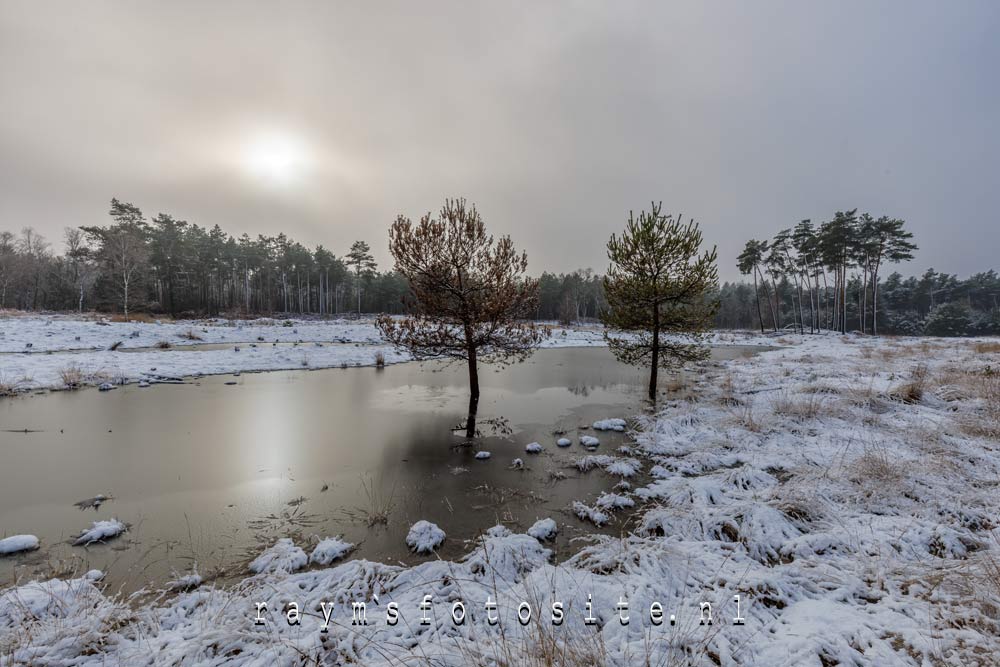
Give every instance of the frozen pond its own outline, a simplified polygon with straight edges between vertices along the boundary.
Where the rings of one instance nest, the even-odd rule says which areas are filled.
[[[458,558],[476,532],[501,522],[523,530],[540,518],[553,517],[560,526],[556,555],[562,558],[573,550],[572,537],[596,531],[566,509],[575,498],[589,502],[612,484],[601,470],[578,473],[571,463],[588,452],[577,441],[580,434],[598,435],[598,453],[613,453],[625,436],[580,428],[604,417],[626,417],[641,411],[645,377],[642,371],[617,363],[605,347],[539,350],[528,362],[499,371],[482,367],[479,415],[483,436],[470,448],[453,428],[464,420],[468,400],[466,367],[435,362],[312,371],[294,371],[206,377],[187,385],[128,386],[104,394],[93,389],[0,400],[0,536],[30,532],[42,538],[40,551],[0,559],[0,586],[18,577],[100,568],[114,585],[130,590],[161,583],[195,564],[206,579],[230,580],[245,576],[247,560],[280,537],[290,536],[305,548],[317,537],[341,535],[359,545],[353,556],[392,562],[417,562],[426,558],[409,554],[404,539],[410,524],[423,518],[439,524],[449,536],[438,553],[445,558]],[[95,521],[115,517],[132,526],[123,537],[87,547],[70,547],[71,538]],[[101,493],[114,497],[98,509],[79,510],[73,503]],[[722,347],[712,351],[716,359],[749,355],[763,348]],[[388,522],[369,527],[367,519],[384,509]],[[536,440],[544,446],[542,454],[525,454],[525,445]],[[556,447],[559,430],[574,443],[565,449]],[[601,531],[618,535],[627,526],[613,522]],[[487,462],[473,458],[478,449],[493,453]],[[526,470],[510,469],[513,458],[524,459]]]

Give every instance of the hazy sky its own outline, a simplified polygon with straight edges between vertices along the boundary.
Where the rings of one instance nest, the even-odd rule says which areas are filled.
[[[367,240],[387,269],[387,228],[398,212],[417,218],[449,196],[465,196],[477,204],[491,232],[509,235],[528,252],[531,272],[607,267],[603,244],[628,215],[654,199],[701,222],[708,242],[718,244],[722,278],[735,278],[734,258],[748,236],[765,237],[804,218],[827,220],[835,210],[854,207],[906,219],[922,249],[906,273],[935,268],[964,275],[1000,265],[1000,2],[981,2],[544,2],[360,3],[48,2],[0,0],[0,230],[33,226],[55,241],[65,226],[106,222],[110,197],[132,201],[151,216],[162,211],[207,227],[217,223],[232,234],[285,232],[308,245],[321,243],[341,255],[355,239]]]

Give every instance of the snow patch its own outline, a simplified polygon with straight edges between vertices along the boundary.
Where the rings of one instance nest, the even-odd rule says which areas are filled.
[[[425,520],[421,520],[414,524],[410,529],[406,538],[406,542],[409,547],[417,553],[431,553],[443,542],[446,536],[444,531],[435,524]]]

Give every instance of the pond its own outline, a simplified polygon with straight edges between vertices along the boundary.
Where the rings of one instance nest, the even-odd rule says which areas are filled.
[[[602,471],[579,473],[571,464],[588,452],[578,443],[579,434],[598,435],[598,453],[613,453],[627,436],[588,428],[597,419],[629,416],[643,411],[645,374],[616,362],[606,348],[564,348],[539,351],[525,363],[498,370],[481,367],[480,436],[469,446],[461,429],[468,403],[466,367],[435,362],[396,364],[383,369],[355,368],[213,376],[183,385],[127,386],[105,394],[92,389],[2,400],[0,410],[0,534],[34,533],[43,541],[40,551],[0,559],[0,586],[19,578],[99,568],[113,586],[128,590],[159,585],[196,564],[203,577],[224,582],[247,576],[246,562],[280,537],[292,536],[305,549],[318,537],[341,535],[358,546],[353,557],[412,564],[426,558],[409,553],[404,539],[410,525],[421,518],[436,522],[448,536],[438,555],[458,559],[478,532],[500,522],[523,531],[538,518],[553,517],[561,528],[554,548],[561,559],[579,547],[572,538],[598,531],[567,511],[574,498],[588,502],[612,484]],[[128,523],[131,529],[119,538],[86,547],[70,546],[71,539],[94,521],[113,517]],[[761,348],[725,347],[712,350],[715,359],[749,356]],[[76,508],[73,503],[101,494],[114,496],[97,510]],[[600,530],[611,535],[626,532],[624,517]],[[525,454],[526,443],[541,442],[542,454]],[[574,443],[565,449],[555,445],[562,432]],[[480,449],[492,452],[489,461],[474,458]],[[514,458],[524,459],[525,470],[511,469]]]

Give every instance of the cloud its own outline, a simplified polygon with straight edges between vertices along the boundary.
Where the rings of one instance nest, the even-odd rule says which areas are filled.
[[[748,236],[765,237],[804,218],[821,219],[850,206],[907,219],[922,249],[909,270],[936,269],[962,273],[989,268],[1000,240],[997,190],[1000,90],[996,85],[998,8],[991,3],[946,6],[935,3],[579,3],[502,6],[491,3],[304,4],[182,3],[147,5],[13,2],[0,8],[0,229],[33,225],[54,240],[63,226],[101,221],[112,195],[135,202],[151,215],[162,210],[203,225],[219,224],[232,234],[285,232],[307,244],[321,243],[342,254],[354,239],[367,239],[387,266],[386,229],[398,212],[415,217],[460,194],[476,202],[493,232],[510,234],[528,252],[533,271],[605,267],[604,241],[624,223],[628,211],[662,199],[667,209],[695,217],[719,248],[722,277],[735,279],[734,258]],[[276,190],[248,177],[236,159],[262,127],[303,141],[315,165],[291,188]]]

